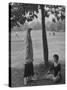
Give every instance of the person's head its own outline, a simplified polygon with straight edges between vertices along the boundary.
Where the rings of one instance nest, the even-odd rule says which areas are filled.
[[[54,61],[54,62],[58,63],[59,59],[59,56],[56,54],[53,55]]]
[[[31,32],[32,28],[28,28],[28,32]]]

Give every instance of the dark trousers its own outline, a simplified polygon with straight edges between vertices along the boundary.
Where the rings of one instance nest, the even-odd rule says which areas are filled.
[[[33,64],[31,61],[30,63],[26,63],[25,65],[24,72],[24,77],[34,76],[32,75],[34,75],[34,71]]]

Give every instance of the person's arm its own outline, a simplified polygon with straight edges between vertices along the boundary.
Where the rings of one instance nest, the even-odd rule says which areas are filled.
[[[52,64],[51,67],[49,67],[48,73],[49,75],[54,68],[54,64]]]
[[[54,69],[54,64],[52,64],[50,68],[50,71]]]
[[[61,75],[61,65],[59,63],[58,68],[58,75],[57,73],[58,76]]]

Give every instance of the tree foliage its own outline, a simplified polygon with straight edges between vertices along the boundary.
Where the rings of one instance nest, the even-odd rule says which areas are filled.
[[[37,14],[39,13],[39,9],[41,9],[41,5],[37,4],[31,4],[17,3],[10,3],[9,5],[11,8],[11,18],[10,16],[11,24],[11,28],[14,26],[19,26],[19,22],[21,24],[23,24],[27,21],[28,22],[32,21],[34,18],[38,18]],[[44,5],[44,15],[45,17],[49,17],[51,15],[49,14],[54,14],[58,21],[60,20],[64,20],[65,18],[65,7],[64,6],[52,5]],[[56,21],[54,17],[52,20],[55,24],[56,22]],[[28,13],[28,17],[27,15]]]
[[[14,3],[15,4],[10,4],[11,8],[11,27],[16,26],[16,25],[19,26],[18,21],[20,24],[24,24],[26,20],[27,22],[28,20],[28,22],[33,20],[35,16],[37,19],[37,15],[35,14],[35,10],[37,14],[38,12],[38,5],[28,4]],[[25,15],[30,14],[27,16]]]

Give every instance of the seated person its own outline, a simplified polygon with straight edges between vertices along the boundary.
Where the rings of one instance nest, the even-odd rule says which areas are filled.
[[[46,78],[54,81],[57,82],[60,80],[61,76],[61,66],[59,62],[59,56],[55,54],[53,57],[54,58],[54,62],[53,63],[51,68],[50,66],[47,76],[46,74]],[[50,72],[53,71],[53,73]]]

